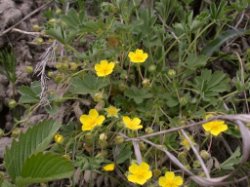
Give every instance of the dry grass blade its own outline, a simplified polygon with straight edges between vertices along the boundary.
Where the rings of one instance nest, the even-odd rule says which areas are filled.
[[[250,132],[248,128],[239,120],[237,120],[236,123],[238,124],[241,134],[243,144],[242,151],[243,153],[241,162],[244,162],[248,160],[250,153]]]
[[[200,163],[203,170],[207,178],[210,178],[210,175],[208,170],[203,160],[199,154],[199,153],[194,146],[192,142],[186,133],[182,128],[181,131],[181,132],[185,138],[186,138],[190,145],[192,150],[193,150],[194,153],[196,157]]]
[[[133,145],[135,154],[137,161],[137,162],[139,165],[142,161],[142,157],[140,149],[138,142],[139,141],[134,140],[132,141]]]
[[[203,120],[198,122],[193,122],[184,126],[172,128],[170,129],[164,130],[135,138],[130,138],[125,135],[120,133],[127,141],[132,141],[134,146],[136,157],[141,156],[138,152],[139,148],[137,148],[138,144],[138,140],[146,143],[159,150],[163,151],[170,160],[172,162],[188,175],[190,175],[190,178],[198,184],[202,186],[219,186],[234,183],[238,181],[234,181],[224,182],[224,180],[231,176],[233,172],[221,177],[214,178],[210,178],[210,174],[198,152],[195,148],[192,142],[183,129],[189,128],[198,125],[211,121],[215,120],[220,119],[226,120],[234,122],[239,126],[243,142],[243,157],[241,162],[245,162],[249,158],[250,152],[250,132],[244,123],[250,122],[250,115],[246,114],[241,114],[237,115],[223,115],[212,117],[207,120]],[[167,150],[165,146],[155,144],[151,141],[150,141],[145,138],[149,138],[176,131],[181,131],[184,137],[188,140],[195,155],[199,161],[204,172],[205,172],[206,178],[195,175],[194,173],[186,168],[172,153]]]
[[[164,152],[169,159],[177,166],[183,171],[187,174],[191,176],[191,179],[197,183],[198,184],[202,186],[220,186],[223,184],[223,180],[224,180],[230,176],[230,174],[222,177],[214,178],[206,178],[195,175],[192,171],[188,170],[177,158],[164,147],[160,145],[155,144],[152,142],[146,139],[141,139],[146,143],[147,143],[156,148]]]

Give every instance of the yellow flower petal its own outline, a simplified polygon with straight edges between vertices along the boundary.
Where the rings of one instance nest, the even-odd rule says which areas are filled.
[[[89,115],[85,115],[85,114],[80,116],[80,121],[82,124],[82,131],[89,131],[93,130],[96,126],[101,126],[105,119],[106,118],[102,115],[99,115],[99,114],[96,109],[92,109],[89,111]]]
[[[101,66],[104,65],[108,65],[108,61],[106,60],[101,60],[100,62]]]
[[[129,168],[129,173],[127,177],[128,180],[133,183],[142,185],[146,183],[152,176],[152,170],[151,172],[149,165],[145,162],[140,163],[142,164],[138,164],[132,163]]]
[[[104,110],[107,112],[107,117],[118,117],[118,112],[121,110],[113,106],[109,106],[109,107]]]
[[[158,180],[159,185],[162,187],[166,187],[167,185],[167,179],[164,177],[160,177]]]
[[[123,116],[122,118],[123,122],[125,125],[129,124],[131,120],[130,119],[128,116]]]
[[[110,62],[110,63],[106,60],[101,60],[99,64],[95,64],[95,69],[97,76],[102,77],[104,77],[111,74],[112,73],[115,66],[115,63],[114,62]]]
[[[134,63],[144,63],[148,57],[148,54],[146,53],[144,53],[144,51],[140,49],[136,49],[135,52],[129,52],[128,56],[131,62]]]
[[[176,175],[175,180],[176,185],[180,185],[179,186],[183,184],[183,178],[179,176],[177,176]]]
[[[137,130],[142,128],[144,127],[140,124],[141,122],[141,120],[140,119],[136,117],[132,119],[127,116],[123,116],[123,122],[126,128],[130,129],[131,130]]]
[[[165,176],[168,180],[173,180],[175,176],[174,172],[167,172],[166,171]]]
[[[93,118],[95,118],[99,115],[96,109],[91,109],[89,112],[89,116]]]
[[[137,167],[138,169],[137,164],[133,163],[129,166],[129,172],[134,173],[136,173],[138,170],[137,171]]]
[[[109,163],[111,164],[107,164],[102,167],[103,170],[106,171],[113,171],[115,168],[115,164],[113,163]]]
[[[158,180],[159,185],[162,187],[180,187],[183,183],[183,178],[179,176],[175,176],[175,173],[173,172],[167,172],[166,171],[165,176],[160,177]]]
[[[97,125],[102,125],[102,124],[105,119],[106,118],[102,115],[100,115],[97,119],[96,121]]]
[[[87,115],[81,115],[80,118],[80,122],[83,124],[85,122],[88,117]]]
[[[228,128],[227,124],[225,124],[225,122],[221,120],[213,120],[215,121],[208,122],[202,125],[202,126],[206,132],[208,132],[215,136],[217,136],[221,133],[229,129]]]
[[[140,119],[136,117],[137,118],[133,118],[132,123],[136,126],[140,125],[141,121]]]
[[[140,169],[144,171],[151,169],[150,168],[150,167],[147,163],[143,162],[140,164]]]

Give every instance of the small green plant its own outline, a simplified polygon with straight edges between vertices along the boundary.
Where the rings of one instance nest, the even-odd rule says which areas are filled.
[[[244,47],[235,49],[240,43],[239,37],[248,37],[248,23],[245,16],[246,1],[240,0],[233,3],[225,0],[218,2],[203,1],[196,7],[198,1],[186,0],[169,0],[143,1],[138,0],[124,1],[119,0],[103,1],[56,1],[56,11],[52,8],[47,10],[44,15],[48,20],[41,34],[46,34],[45,41],[47,48],[44,55],[42,72],[43,78],[41,82],[34,81],[29,85],[22,85],[17,88],[20,94],[18,105],[23,109],[22,117],[16,116],[15,125],[28,123],[30,117],[39,113],[62,123],[61,127],[52,121],[44,121],[20,135],[19,140],[13,142],[11,148],[7,149],[4,159],[6,170],[13,184],[23,186],[35,183],[45,183],[52,180],[68,178],[71,186],[99,186],[129,186],[132,182],[136,185],[155,186],[217,186],[242,181],[237,178],[246,176],[245,167],[250,169],[248,160],[250,147],[249,115],[240,113],[249,113],[249,50],[245,52]],[[40,106],[39,92],[50,103],[46,106]],[[71,178],[74,168],[76,174]],[[46,72],[50,80],[46,81]],[[8,183],[6,178],[2,183]],[[51,144],[53,137],[55,142]]]
[[[12,50],[8,51],[10,50],[2,50],[0,53],[0,66],[4,67],[3,68],[2,71],[0,71],[2,74],[5,74],[9,81],[13,84],[15,83],[16,79],[16,58]]]
[[[6,169],[8,174],[11,178],[11,182],[13,182],[16,186],[21,187],[28,186],[35,183],[40,183],[69,177],[72,175],[74,167],[70,161],[54,153],[45,151],[49,146],[55,134],[61,126],[59,124],[53,121],[44,121],[31,128],[25,133],[19,136],[18,140],[13,140],[11,147],[6,150],[4,157],[4,165]],[[6,178],[1,182],[6,184]]]

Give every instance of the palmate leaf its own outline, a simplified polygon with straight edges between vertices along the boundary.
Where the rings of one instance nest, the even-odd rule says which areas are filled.
[[[31,83],[30,87],[28,86],[20,86],[19,90],[18,90],[21,95],[20,100],[19,98],[19,102],[26,104],[38,103],[40,101],[39,96],[39,95],[41,91],[41,87],[39,82],[37,81],[35,81]]]
[[[53,121],[44,121],[40,123],[29,129],[28,130],[25,134],[21,134],[19,139],[18,141],[14,140],[10,148],[6,150],[4,157],[4,164],[7,171],[10,176],[14,181],[16,177],[20,175],[24,164],[25,160],[33,154],[36,153],[43,151],[47,148],[52,139],[54,135],[60,127],[61,126]]]
[[[76,78],[72,80],[71,84],[73,88],[72,91],[75,94],[83,94],[81,95],[90,94],[94,94],[100,90],[108,85],[109,85],[109,81],[107,79],[103,78],[98,78],[92,75],[86,74],[82,79],[80,78]]]
[[[198,93],[205,101],[208,101],[213,97],[219,96],[219,94],[225,91],[228,91],[229,87],[230,88],[227,76],[222,72],[217,71],[213,73],[212,72],[211,70],[206,69],[202,70],[202,71],[200,76],[195,77],[193,87]]]
[[[72,176],[74,169],[74,167],[71,161],[58,155],[56,155],[52,153],[39,153],[34,155],[33,155],[29,158],[25,162],[20,176],[17,177],[16,182],[17,186],[22,187],[22,186],[26,186],[34,183],[38,183],[47,182],[52,180],[56,180],[66,178],[68,178]]]
[[[144,88],[140,89],[134,86],[131,87],[131,88],[125,91],[125,96],[130,97],[128,98],[133,99],[136,104],[140,104],[141,103],[146,99],[153,97],[154,96],[150,93],[149,92],[148,90]]]

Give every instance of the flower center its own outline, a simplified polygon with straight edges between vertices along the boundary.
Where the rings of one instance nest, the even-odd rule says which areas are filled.
[[[136,60],[142,60],[142,55],[140,54],[136,54],[135,57]]]

